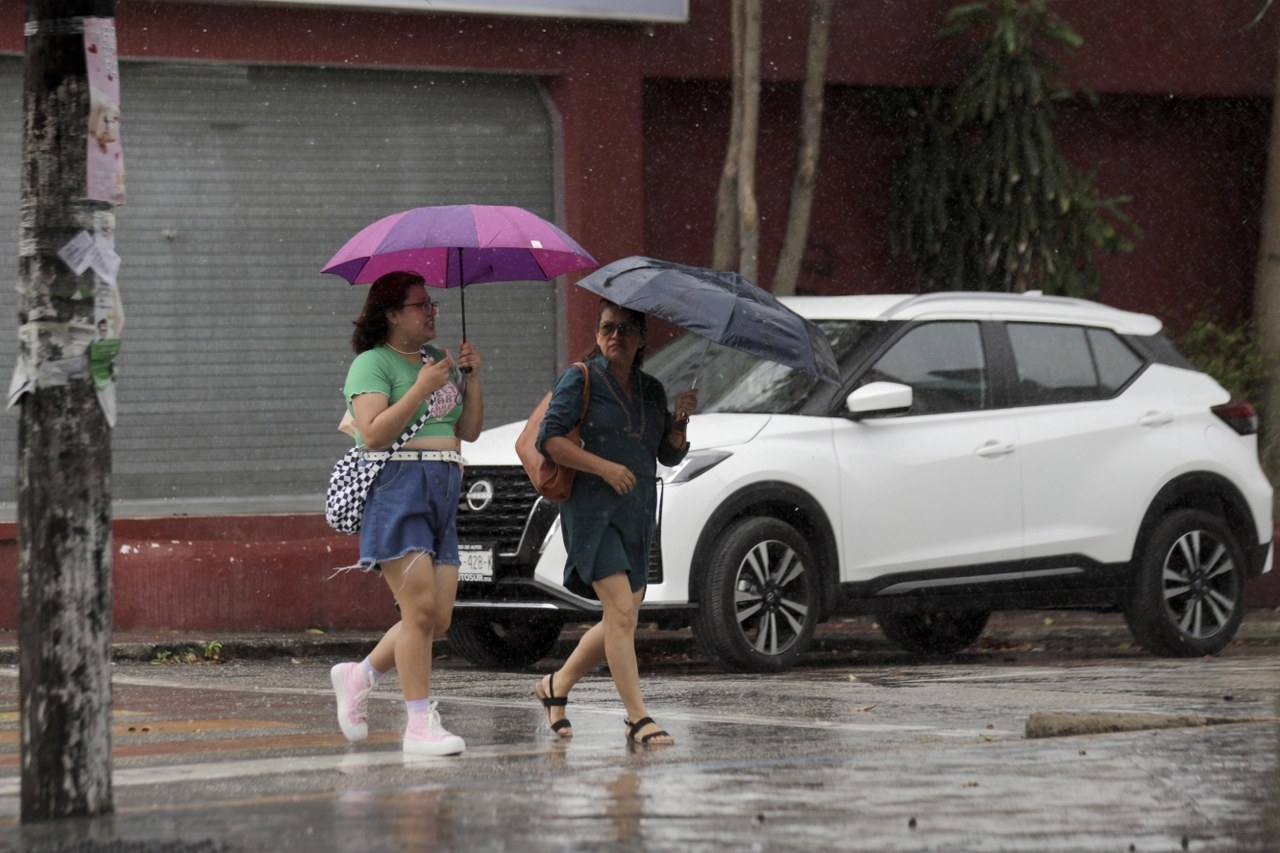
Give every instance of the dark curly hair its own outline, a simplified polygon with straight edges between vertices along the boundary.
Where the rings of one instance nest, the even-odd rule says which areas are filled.
[[[600,318],[603,314],[604,310],[611,307],[623,311],[628,321],[636,324],[642,335],[647,329],[647,315],[633,309],[623,307],[609,300],[602,298],[599,303],[597,313],[596,328],[598,328]],[[632,366],[632,370],[638,370],[644,362],[645,346],[641,345],[637,350]],[[603,353],[597,342],[581,359],[585,362]]]
[[[361,314],[353,321],[354,329],[351,341],[354,352],[360,354],[385,343],[389,332],[387,313],[402,307],[408,290],[414,286],[425,285],[425,279],[417,273],[405,271],[394,271],[379,277],[370,287]]]

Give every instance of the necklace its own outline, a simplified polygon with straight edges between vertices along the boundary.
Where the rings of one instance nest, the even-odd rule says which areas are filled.
[[[421,350],[416,350],[406,351],[400,350],[388,342],[384,344],[384,345],[396,352],[405,355],[419,355]]]
[[[632,407],[626,399],[626,395],[610,370],[606,369],[602,371],[605,381],[605,388],[623,411],[625,419],[625,431],[628,437],[643,439],[645,432],[646,416],[641,384],[637,382],[633,383],[639,411],[638,421],[639,425],[638,430],[633,428]]]

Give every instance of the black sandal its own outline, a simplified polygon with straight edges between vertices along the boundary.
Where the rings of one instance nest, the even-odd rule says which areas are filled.
[[[642,745],[672,745],[667,743],[655,744],[650,743],[655,739],[664,737],[671,738],[670,734],[664,730],[657,730],[641,737],[637,737],[640,730],[651,724],[656,725],[655,721],[649,716],[645,716],[633,723],[628,719],[624,719],[624,723],[628,728],[627,737],[629,741]]]
[[[551,718],[551,709],[555,707],[566,707],[568,701],[567,696],[556,697],[554,693],[554,673],[549,673],[547,677],[547,689],[544,696],[542,679],[536,683],[533,692],[547,710],[547,718],[548,724],[552,731],[561,737],[572,737],[572,725],[566,716],[553,722]]]

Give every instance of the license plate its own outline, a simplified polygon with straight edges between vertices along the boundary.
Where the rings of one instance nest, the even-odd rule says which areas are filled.
[[[460,553],[459,582],[492,582],[493,578],[494,556],[494,547],[489,544],[461,543],[459,547]]]

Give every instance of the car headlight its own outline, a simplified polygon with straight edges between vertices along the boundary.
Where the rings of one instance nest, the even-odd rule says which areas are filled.
[[[662,476],[664,483],[673,484],[691,481],[731,456],[731,452],[723,450],[691,450],[682,462],[675,466],[663,469]]]

